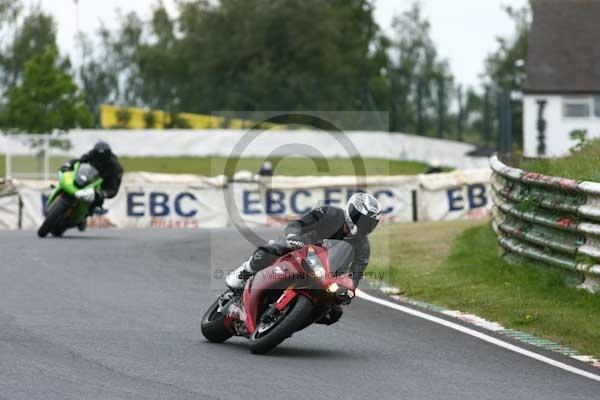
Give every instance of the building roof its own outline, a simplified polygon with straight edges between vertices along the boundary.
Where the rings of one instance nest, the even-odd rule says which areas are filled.
[[[600,0],[533,0],[533,21],[528,40],[527,78],[524,91],[532,93],[600,93]]]

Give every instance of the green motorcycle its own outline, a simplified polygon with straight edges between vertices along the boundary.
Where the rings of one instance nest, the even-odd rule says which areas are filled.
[[[50,233],[56,237],[60,237],[67,229],[82,226],[89,213],[89,209],[93,202],[95,197],[95,191],[101,187],[102,181],[98,171],[91,164],[76,162],[71,171],[59,171],[59,184],[55,187],[48,200],[46,206],[46,218],[37,231],[39,237],[45,237]]]

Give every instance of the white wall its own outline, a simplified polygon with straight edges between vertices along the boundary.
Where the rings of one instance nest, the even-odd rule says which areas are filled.
[[[52,154],[77,155],[89,150],[98,140],[104,140],[110,143],[117,156],[221,156],[226,157],[233,154],[248,157],[282,156],[306,154],[329,158],[366,157],[418,161],[428,163],[436,158],[443,165],[464,169],[488,167],[488,160],[484,157],[471,157],[466,155],[476,146],[459,142],[398,133],[353,131],[342,134],[303,130],[291,131],[271,131],[261,134],[239,130],[124,130],[73,130],[59,137],[69,140],[72,146],[70,150],[51,149]],[[0,135],[0,154],[10,151],[14,155],[31,154],[32,150],[24,138]]]
[[[546,100],[547,104],[544,114],[547,124],[545,133],[546,141],[546,156],[562,156],[569,153],[569,149],[575,145],[576,141],[571,140],[570,134],[573,130],[582,129],[587,130],[587,138],[600,138],[600,118],[596,117],[582,118],[567,118],[563,116],[563,96],[555,95],[524,95],[524,116],[523,121],[524,143],[524,155],[528,157],[535,157],[539,156],[537,152],[538,142],[537,120],[538,116],[537,100]]]

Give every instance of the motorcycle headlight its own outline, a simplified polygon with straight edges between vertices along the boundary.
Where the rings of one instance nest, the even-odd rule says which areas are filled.
[[[94,200],[95,196],[95,192],[93,188],[86,188],[88,189],[83,189],[78,191],[75,193],[75,197],[79,199],[87,202],[91,202]]]
[[[308,247],[307,255],[306,260],[307,265],[311,268],[316,277],[320,279],[325,278],[325,269],[322,264],[316,252],[312,247]]]
[[[83,173],[79,173],[75,178],[75,182],[78,187],[85,187],[88,182],[88,177],[84,174]]]

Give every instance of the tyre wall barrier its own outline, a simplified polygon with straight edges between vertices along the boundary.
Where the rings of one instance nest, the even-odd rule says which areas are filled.
[[[492,171],[493,226],[498,238],[499,245],[508,253],[535,260],[567,270],[580,275],[581,280],[580,287],[591,292],[600,292],[600,217],[600,183],[547,176],[507,166],[495,156],[490,159]]]

